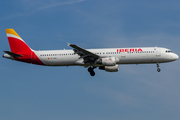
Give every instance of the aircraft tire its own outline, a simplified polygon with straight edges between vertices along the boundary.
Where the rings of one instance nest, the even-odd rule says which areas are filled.
[[[159,72],[162,70],[159,68],[156,70]]]
[[[91,76],[95,76],[95,72],[93,71],[91,72],[90,73]]]
[[[93,70],[90,66],[88,69],[88,73],[89,71],[91,73]]]

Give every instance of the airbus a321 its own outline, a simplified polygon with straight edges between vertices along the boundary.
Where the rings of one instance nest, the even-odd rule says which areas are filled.
[[[108,72],[117,72],[119,68],[119,64],[150,64],[152,63],[157,65],[157,71],[160,72],[161,70],[159,67],[159,63],[163,63],[170,62],[177,60],[179,58],[177,54],[173,53],[172,52],[172,51],[166,48],[158,47],[146,47],[124,48],[117,48],[95,49],[85,49],[78,46],[74,44],[69,44],[67,45],[73,48],[72,50],[52,50],[38,51],[31,49],[17,33],[12,29],[6,29],[6,32],[10,47],[11,51],[4,51],[6,54],[3,55],[4,58],[6,58],[18,61],[34,64],[38,65],[51,66],[81,66],[88,67],[88,71],[92,77],[93,76],[95,75],[94,69],[98,67],[100,70],[104,70]]]

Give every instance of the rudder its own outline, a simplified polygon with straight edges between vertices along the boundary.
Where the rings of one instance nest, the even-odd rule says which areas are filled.
[[[6,29],[6,32],[10,47],[11,51],[11,52],[18,53],[30,52],[31,50],[31,49],[23,40],[15,31],[14,29]]]
[[[15,31],[14,29],[6,29],[6,32],[10,47],[11,51],[12,52],[8,51],[3,51],[6,53],[3,57],[12,59],[13,58],[15,60],[29,63],[41,65],[44,65],[40,59],[39,59],[35,53],[35,51],[30,48],[23,40]]]

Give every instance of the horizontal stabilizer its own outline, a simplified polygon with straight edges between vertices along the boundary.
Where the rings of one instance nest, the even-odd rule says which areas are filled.
[[[4,52],[13,57],[22,57],[22,55],[18,54],[8,51],[4,51]]]

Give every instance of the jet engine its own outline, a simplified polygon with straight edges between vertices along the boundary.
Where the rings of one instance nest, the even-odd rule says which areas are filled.
[[[114,66],[100,66],[99,68],[100,70],[104,70],[108,72],[117,72],[119,70],[119,66],[117,64]]]
[[[109,57],[105,58],[101,58],[97,60],[96,60],[95,64],[98,64],[106,66],[115,66],[116,64],[119,60],[118,58],[112,57]]]

